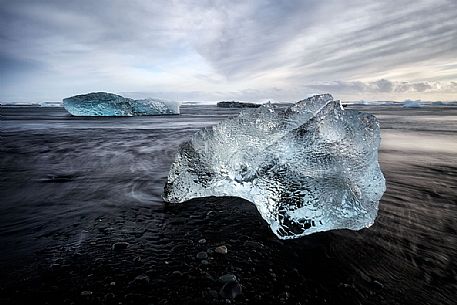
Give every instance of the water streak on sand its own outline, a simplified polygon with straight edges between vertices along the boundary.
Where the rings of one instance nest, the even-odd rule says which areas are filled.
[[[295,241],[280,244],[258,218],[255,208],[240,199],[215,199],[196,201],[180,208],[165,207],[160,197],[176,148],[198,129],[236,114],[240,110],[198,106],[182,106],[182,115],[174,117],[98,118],[77,118],[68,116],[62,108],[1,108],[0,141],[0,267],[8,276],[0,279],[4,286],[0,291],[2,303],[19,303],[32,300],[36,303],[61,304],[67,299],[86,304],[103,300],[108,293],[115,293],[115,302],[142,304],[170,302],[203,304],[211,301],[207,289],[219,289],[217,278],[224,273],[235,273],[243,285],[243,295],[237,298],[237,303],[278,304],[288,288],[289,303],[339,304],[343,302],[370,304],[453,304],[457,298],[457,228],[457,107],[409,109],[394,107],[359,107],[363,111],[373,112],[380,118],[382,130],[380,162],[387,181],[387,190],[380,204],[379,216],[371,228],[356,232],[343,230],[314,235]],[[196,253],[223,244],[230,245],[225,257],[216,256],[204,267],[195,258]],[[149,275],[150,283],[144,288],[132,287],[130,283],[139,273]],[[120,240],[130,243],[124,252],[113,252],[112,245]],[[81,291],[94,289],[93,299],[82,299]],[[207,240],[206,244],[197,243],[202,237]],[[111,281],[117,282],[116,287],[108,286]]]

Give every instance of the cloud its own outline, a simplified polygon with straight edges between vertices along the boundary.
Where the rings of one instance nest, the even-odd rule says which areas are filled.
[[[434,94],[438,99],[453,91],[450,82],[457,80],[457,2],[453,0],[418,0],[412,3],[408,0],[384,1],[293,0],[287,1],[263,0],[241,1],[206,0],[198,1],[83,0],[75,1],[44,0],[0,0],[0,68],[1,74],[0,99],[55,99],[81,92],[94,91],[202,92],[203,97],[219,92],[261,99],[269,95],[291,99],[315,90],[330,89],[350,95],[355,93],[398,94],[415,93]]]
[[[277,1],[255,1],[240,5],[223,6],[216,2],[215,6],[194,8],[195,16],[191,19],[200,26],[193,27],[197,50],[221,73],[232,79],[260,76],[286,70],[289,82],[300,78],[308,80],[326,80],[330,75],[334,79],[374,78],[370,73],[376,77],[402,66],[408,66],[413,71],[422,68],[417,63],[439,58],[455,61],[455,54],[457,47],[457,32],[456,28],[457,6],[456,1],[416,1],[412,6],[408,0],[373,2],[348,0],[350,1],[293,1],[286,5],[277,5]]]
[[[443,100],[454,100],[457,95],[457,82],[396,82],[382,79],[371,82],[363,82],[359,81],[349,82],[337,81],[306,84],[299,87],[284,89],[274,87],[259,89],[248,89],[228,91],[154,91],[132,92],[118,92],[122,95],[134,98],[156,97],[173,100],[200,101],[210,101],[233,100],[257,102],[264,102],[268,101],[277,102],[292,102],[301,100],[314,94],[331,93],[336,99],[347,100],[356,100],[360,99],[369,100],[379,100],[381,99],[403,101],[412,98],[416,101],[421,96],[427,100],[438,100],[432,96],[438,93],[450,97]]]
[[[453,93],[457,93],[457,82],[395,82],[384,79],[381,79],[373,82],[363,82],[359,81],[351,82],[337,81],[312,84],[305,85],[305,87],[323,91],[327,91],[337,93],[354,93],[358,92],[371,93],[420,93],[425,92],[429,93],[434,92]]]

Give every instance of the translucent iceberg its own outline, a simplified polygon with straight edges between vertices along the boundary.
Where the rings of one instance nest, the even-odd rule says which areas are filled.
[[[406,100],[403,104],[403,108],[422,108],[422,105],[421,105],[419,100],[415,101],[411,100]]]
[[[126,98],[116,94],[101,92],[96,92],[82,95],[78,95],[63,99],[63,107],[71,114],[75,116],[127,116],[154,115],[179,114],[180,103],[155,99],[149,99],[137,100]]]
[[[237,117],[223,121],[217,125],[197,132],[191,140],[182,144],[171,167],[163,196],[165,202],[178,203],[197,197],[218,196],[237,196],[253,202],[274,233],[281,239],[295,238],[316,232],[344,228],[356,230],[371,226],[376,218],[379,201],[385,190],[385,180],[378,163],[378,150],[380,143],[380,128],[377,120],[373,115],[352,110],[344,110],[339,101],[334,101],[330,94],[314,96],[299,102],[284,110],[267,104],[255,109],[246,109]]]

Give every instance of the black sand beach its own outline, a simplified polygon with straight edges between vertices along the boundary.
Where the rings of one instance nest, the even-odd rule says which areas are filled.
[[[0,155],[0,304],[348,304],[456,304],[457,293],[457,107],[431,107],[416,109],[405,109],[398,107],[358,107],[363,111],[373,112],[381,122],[383,140],[380,152],[380,163],[387,182],[387,190],[382,199],[377,220],[372,227],[357,232],[346,230],[318,233],[300,239],[283,241],[276,238],[249,202],[235,198],[209,198],[192,200],[182,205],[165,205],[160,197],[177,146],[198,129],[237,113],[238,109],[221,109],[214,106],[187,106],[182,108],[182,116],[169,117],[102,118],[76,118],[68,116],[62,108],[1,107]],[[220,245],[227,247],[227,254],[215,252]]]

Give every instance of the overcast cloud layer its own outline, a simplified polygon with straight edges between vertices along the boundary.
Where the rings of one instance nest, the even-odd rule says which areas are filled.
[[[344,100],[394,99],[457,100],[457,0],[430,0],[360,1],[356,0],[238,1],[142,1],[84,0],[72,1],[56,0],[42,1],[0,0],[0,101],[22,101],[55,100],[75,94],[96,91],[125,92],[135,95],[156,95],[170,99],[191,100],[215,100],[224,99],[294,101],[314,93],[329,92]]]

